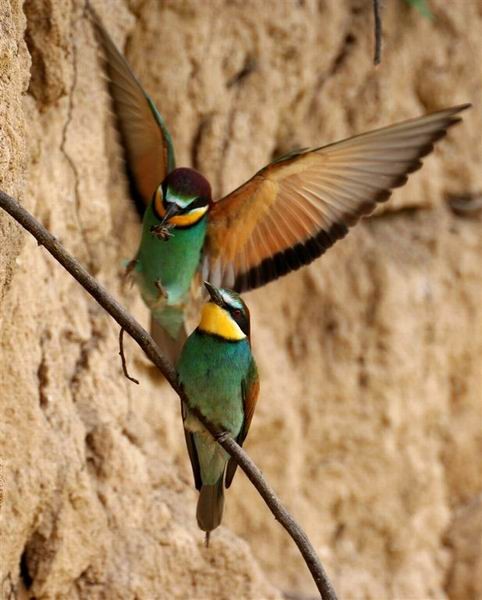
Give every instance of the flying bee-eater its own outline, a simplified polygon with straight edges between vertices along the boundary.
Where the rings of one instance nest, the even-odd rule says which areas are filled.
[[[198,409],[210,422],[228,432],[241,446],[247,435],[254,411],[259,389],[258,375],[250,344],[250,316],[247,306],[237,293],[227,289],[220,289],[205,281],[210,298],[203,308],[199,325],[186,341],[177,364],[178,378],[189,400],[189,407]],[[209,543],[209,533],[221,523],[224,500],[224,487],[229,488],[238,465],[214,439],[188,408],[183,414],[186,441],[196,486],[199,491],[197,510],[197,521],[200,529],[206,532],[206,543]]]
[[[142,87],[100,23],[95,21],[103,49],[111,97],[126,161],[126,168],[133,197],[145,221],[138,253],[132,263],[143,298],[151,310],[154,336],[164,351],[171,344],[170,356],[174,357],[185,336],[185,311],[194,289],[199,290],[203,279],[216,285],[242,292],[258,287],[312,262],[346,234],[361,217],[372,212],[378,203],[386,201],[394,188],[404,185],[409,174],[422,166],[421,159],[432,151],[435,142],[446,134],[447,129],[460,121],[459,113],[471,105],[466,104],[453,107],[323,146],[294,151],[272,162],[227,196],[213,202],[209,184],[201,174],[190,168],[175,169],[173,144],[165,124],[152,100]]]

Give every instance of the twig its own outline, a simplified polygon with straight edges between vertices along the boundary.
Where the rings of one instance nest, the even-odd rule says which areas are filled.
[[[0,190],[0,206],[37,239],[38,244],[43,246],[117,322],[132,337],[161,372],[184,403],[188,406],[188,400],[184,391],[178,382],[175,369],[160,352],[153,339],[140,325],[62,246],[37,220],[12,197]],[[296,544],[308,567],[323,600],[336,600],[336,593],[307,536],[283,505],[275,493],[265,480],[260,471],[246,453],[230,435],[208,422],[200,412],[191,408],[190,410],[228,453],[233,456],[260,494],[275,517],[286,530]]]
[[[136,379],[130,376],[128,372],[127,367],[124,351],[123,338],[124,328],[121,326],[119,334],[119,355],[121,356],[122,366],[123,372],[126,378],[134,383],[139,385],[139,381]]]
[[[377,65],[381,63],[382,45],[382,26],[381,13],[380,0],[373,0],[374,25],[375,43],[374,60],[374,64]]]

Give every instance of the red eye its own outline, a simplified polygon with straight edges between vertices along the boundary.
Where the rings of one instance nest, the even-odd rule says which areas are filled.
[[[237,309],[235,309],[232,311],[232,315],[236,318],[240,317],[241,315],[241,310]]]

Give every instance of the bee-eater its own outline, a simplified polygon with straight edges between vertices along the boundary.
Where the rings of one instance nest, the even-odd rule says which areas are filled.
[[[324,146],[294,151],[272,162],[230,194],[213,203],[209,184],[201,174],[190,168],[175,168],[173,144],[163,119],[98,20],[96,25],[103,48],[111,96],[126,160],[126,166],[133,197],[143,217],[143,231],[138,253],[133,262],[142,295],[152,312],[155,338],[165,350],[170,339],[176,349],[184,338],[184,313],[193,287],[199,290],[202,279],[240,292],[259,287],[314,260],[348,232],[348,228],[390,196],[392,190],[406,183],[408,174],[420,168],[422,158],[432,151],[434,142],[443,137],[448,128],[460,121],[458,114],[471,105],[463,104]]]
[[[250,318],[247,306],[237,293],[227,289],[220,289],[205,281],[211,299],[203,307],[199,325],[186,341],[177,364],[178,378],[189,400],[189,407],[195,407],[211,422],[231,434],[241,446],[247,435],[255,407],[259,389],[258,375],[250,344]],[[215,440],[188,409],[183,411],[185,435],[196,487],[199,491],[197,510],[197,521],[200,529],[206,532],[206,544],[209,540],[209,533],[221,523],[224,500],[224,486],[228,489],[233,479],[237,464]]]

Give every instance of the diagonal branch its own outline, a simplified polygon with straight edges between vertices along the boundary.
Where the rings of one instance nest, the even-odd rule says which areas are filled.
[[[89,274],[37,220],[12,197],[0,190],[0,206],[37,239],[38,245],[42,245],[118,323],[122,329],[128,332],[164,376],[183,402],[188,406],[188,399],[178,381],[175,369],[160,352],[153,339],[129,313]],[[258,468],[245,452],[230,435],[208,422],[201,413],[190,409],[218,442],[236,461],[256,488],[275,517],[286,530],[298,547],[318,589],[322,600],[336,600],[336,593],[306,534],[283,505],[273,490],[266,481]]]

